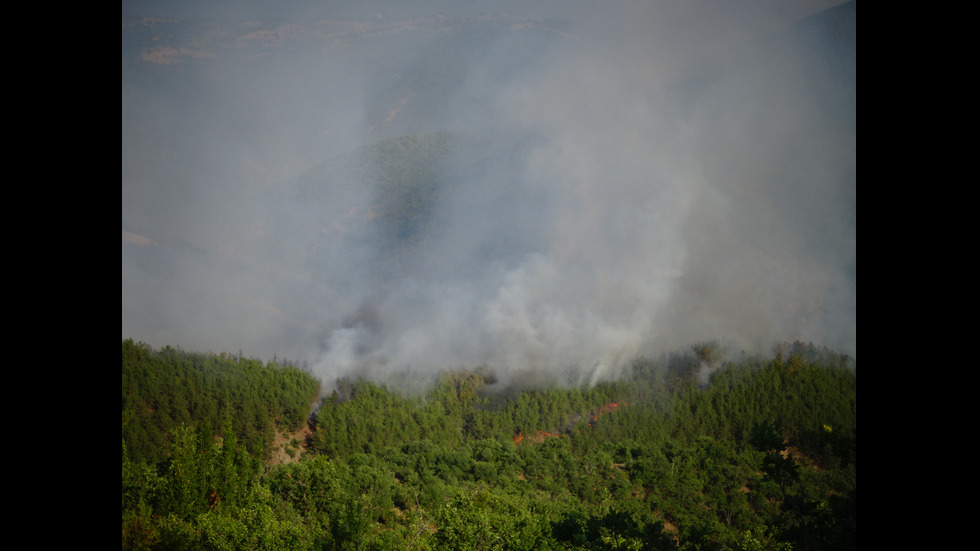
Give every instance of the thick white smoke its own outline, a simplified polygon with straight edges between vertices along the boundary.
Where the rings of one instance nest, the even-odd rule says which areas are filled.
[[[328,158],[336,160],[318,176],[345,179],[341,155],[408,120],[424,94],[396,79],[426,70],[429,41],[420,27],[447,33],[450,17],[434,13],[389,24],[376,35],[420,36],[406,52],[337,32],[345,47],[278,52],[282,60],[268,64],[205,62],[200,76],[174,75],[189,88],[163,91],[123,78],[123,245],[123,336],[192,349],[234,351],[304,360],[326,381],[355,372],[381,378],[405,370],[423,373],[451,367],[485,365],[502,375],[551,377],[575,384],[616,376],[631,359],[714,338],[763,351],[778,340],[808,340],[856,355],[855,145],[852,83],[821,61],[841,53],[822,51],[789,23],[828,4],[743,1],[580,3],[544,19],[515,12],[492,16],[510,28],[479,44],[439,96],[439,116],[419,121],[417,132],[448,131],[520,151],[505,168],[491,162],[484,175],[469,148],[462,169],[451,157],[428,170],[441,185],[430,231],[400,250],[379,245],[376,181],[362,173],[358,185],[317,197],[286,192],[286,181]],[[529,46],[521,29],[535,27],[547,40]],[[351,53],[359,48],[377,48],[364,58]],[[468,183],[445,181],[464,173]]]

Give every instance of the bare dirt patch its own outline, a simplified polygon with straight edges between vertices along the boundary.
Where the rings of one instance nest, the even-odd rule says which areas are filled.
[[[306,443],[308,438],[312,437],[312,431],[305,422],[300,430],[293,432],[277,432],[273,442],[271,455],[268,464],[275,465],[298,462],[306,451]]]

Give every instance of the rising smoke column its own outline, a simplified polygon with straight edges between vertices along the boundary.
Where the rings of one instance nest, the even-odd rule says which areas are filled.
[[[460,280],[417,278],[394,294],[390,318],[403,309],[416,313],[408,324],[390,326],[371,356],[391,368],[408,365],[450,366],[483,363],[502,373],[543,372],[564,382],[582,383],[616,375],[635,356],[679,348],[698,341],[720,339],[746,350],[765,351],[779,339],[812,340],[854,354],[854,149],[852,120],[835,118],[846,106],[820,104],[847,84],[838,82],[811,59],[816,55],[785,35],[760,39],[760,20],[714,3],[688,3],[672,12],[655,4],[639,4],[579,29],[584,43],[551,52],[539,62],[535,76],[492,92],[505,126],[542,137],[529,151],[521,167],[521,187],[505,200],[481,204],[482,209],[503,217],[516,204],[534,203],[526,216],[543,218],[525,236],[536,245],[515,264],[502,266],[483,259],[485,277]],[[449,250],[466,219],[442,238],[437,251]],[[350,350],[345,340],[360,333],[341,333],[336,350]],[[345,363],[329,354],[322,367]],[[421,300],[411,304],[399,302],[406,294]],[[436,253],[421,264],[436,262]]]
[[[194,136],[178,185],[143,171],[141,186],[126,185],[127,167],[140,165],[124,144],[124,219],[140,219],[140,235],[169,246],[157,254],[130,257],[124,242],[124,327],[158,327],[155,338],[197,349],[245,349],[248,354],[305,357],[324,381],[355,373],[378,377],[483,364],[503,375],[578,383],[614,376],[637,354],[654,354],[713,338],[764,351],[777,339],[803,339],[855,354],[855,160],[853,112],[847,84],[819,65],[821,55],[787,29],[787,18],[767,2],[626,2],[562,12],[563,24],[549,26],[538,20],[500,19],[515,27],[534,24],[561,38],[531,52],[515,33],[499,33],[469,53],[462,76],[440,94],[445,110],[418,126],[521,145],[501,163],[466,165],[467,181],[455,180],[472,154],[431,168],[441,186],[432,227],[396,265],[381,247],[372,199],[377,182],[366,176],[343,194],[334,189],[321,203],[254,181],[263,173],[272,181],[318,162],[314,141],[333,155],[371,141],[382,125],[365,114],[377,103],[403,125],[422,96],[414,89],[382,102],[387,74],[410,75],[430,57],[422,38],[403,53],[380,49],[363,59],[385,59],[383,71],[348,55],[297,50],[269,66],[244,63],[234,71],[203,72],[195,83],[208,93],[153,98],[160,119],[178,127],[169,145]],[[140,131],[159,123],[144,110],[138,122]],[[507,72],[523,51],[529,61],[516,73]],[[174,205],[165,217],[155,222],[159,204]],[[142,190],[144,201],[127,201],[127,193]],[[394,37],[406,25],[383,28]],[[238,201],[244,181],[250,201]],[[133,321],[151,310],[156,320]]]

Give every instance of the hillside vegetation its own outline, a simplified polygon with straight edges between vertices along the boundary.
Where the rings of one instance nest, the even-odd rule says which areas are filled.
[[[777,347],[772,357],[745,356],[724,360],[716,343],[705,343],[654,359],[636,359],[630,377],[589,387],[540,386],[525,389],[503,384],[485,368],[446,371],[418,392],[405,392],[400,381],[339,380],[309,422],[312,434],[299,461],[281,464],[269,461],[270,442],[277,429],[295,429],[305,423],[319,383],[302,369],[233,356],[162,350],[123,340],[122,545],[124,549],[848,549],[856,548],[856,376],[852,359],[801,342]]]
[[[737,342],[820,335],[823,324],[855,343],[848,329],[855,318],[855,4],[851,1],[749,48],[735,64],[714,69],[711,48],[690,74],[630,63],[672,41],[646,43],[652,31],[638,15],[608,47],[604,29],[531,15],[396,16],[403,3],[348,6],[328,20],[123,19],[123,299],[121,549],[168,550],[551,550],[845,551],[856,548],[856,367],[854,358],[805,341],[776,343],[766,354],[733,351],[711,340],[654,356],[620,360],[663,347],[628,347],[659,335],[672,345],[734,331]],[[296,351],[320,362],[317,369],[275,358],[161,348],[175,334],[181,341]],[[602,350],[581,354],[578,342],[595,338]],[[601,378],[575,363],[606,367]]]

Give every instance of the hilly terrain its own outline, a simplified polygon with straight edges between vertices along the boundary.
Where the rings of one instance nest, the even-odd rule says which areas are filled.
[[[637,358],[626,380],[573,387],[512,385],[483,369],[444,371],[417,390],[399,383],[381,384],[362,379],[340,379],[307,420],[303,416],[320,385],[301,368],[235,356],[186,352],[169,347],[158,351],[134,341],[123,341],[122,542],[123,549],[658,549],[856,549],[856,378],[852,358],[803,343],[780,344],[769,357],[743,356],[719,363],[722,347],[708,342],[655,359]]]
[[[856,3],[663,2],[414,3],[381,2],[291,2],[282,6],[134,2],[123,5],[122,42],[122,549],[454,549],[832,550],[856,549]]]

